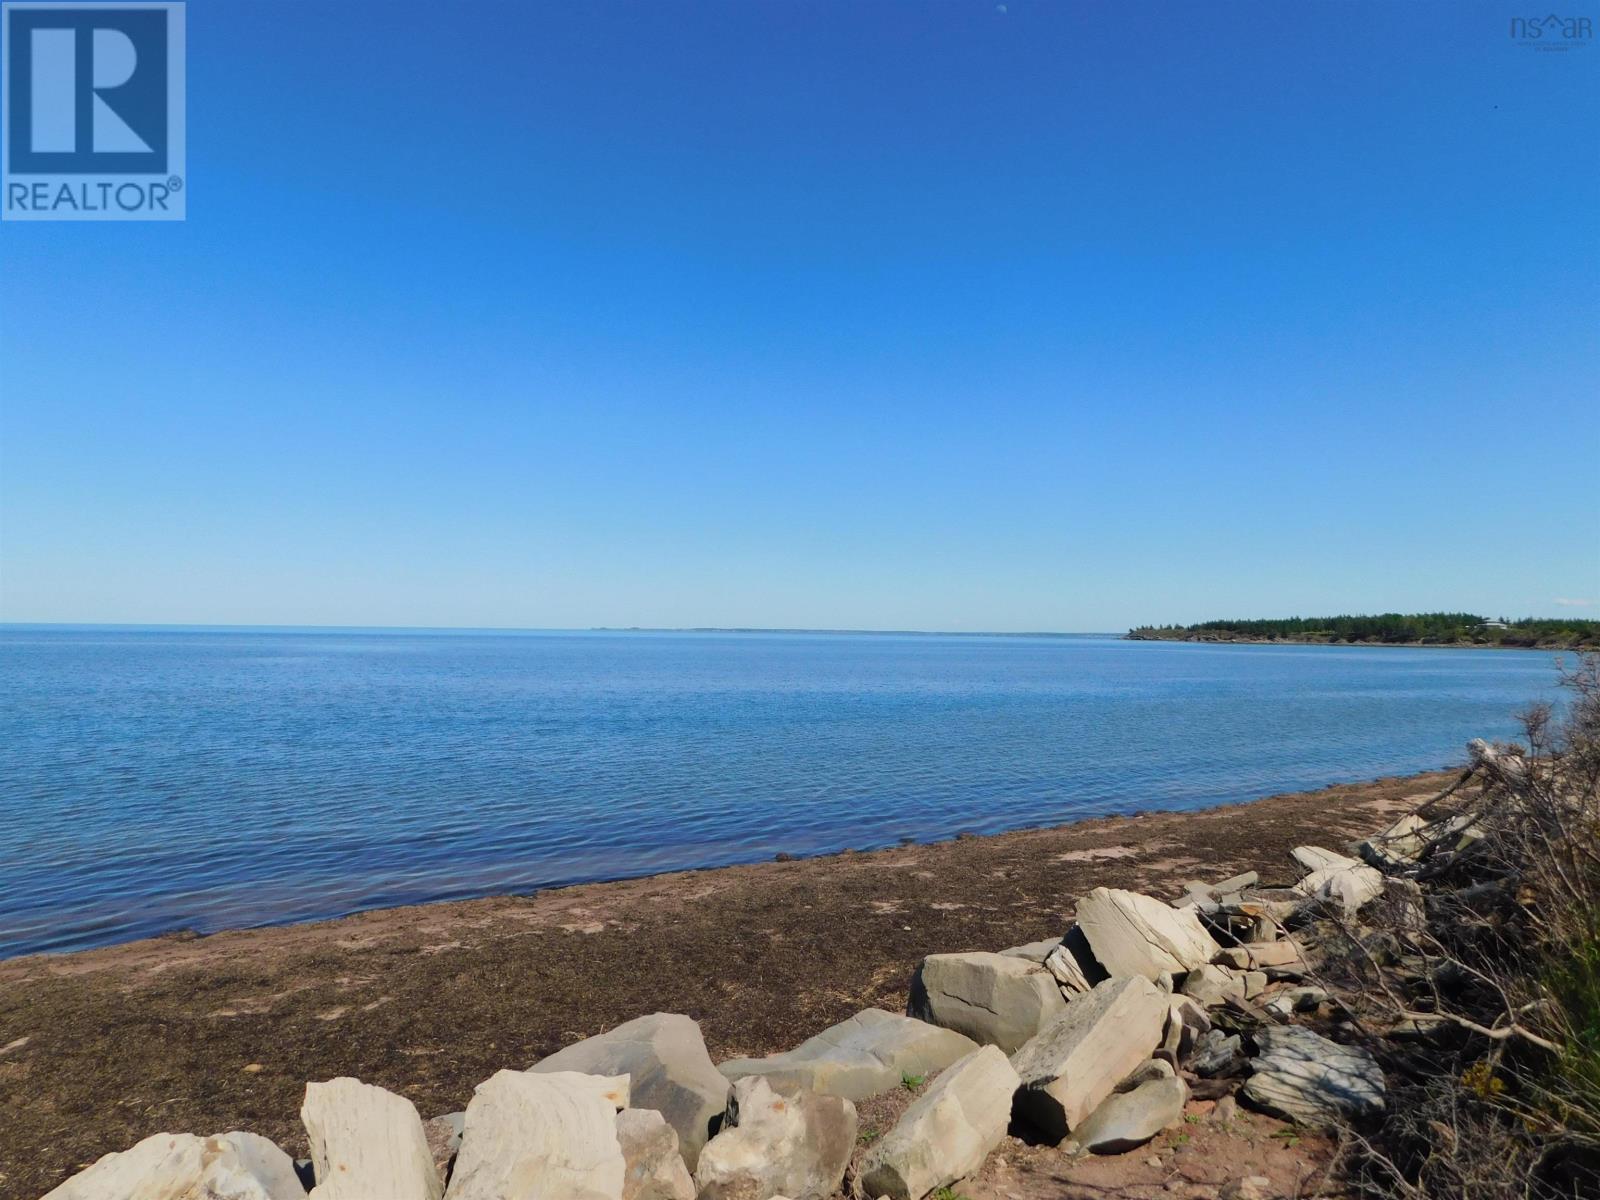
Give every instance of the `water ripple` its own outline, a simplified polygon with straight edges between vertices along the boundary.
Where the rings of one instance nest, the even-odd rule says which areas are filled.
[[[315,919],[377,906],[537,889],[566,883],[944,837],[1146,809],[1185,809],[1457,762],[1469,736],[1511,736],[1517,710],[1553,689],[1552,655],[1513,652],[1175,645],[1092,638],[598,634],[440,634],[0,629],[0,955],[90,947],[163,932]]]

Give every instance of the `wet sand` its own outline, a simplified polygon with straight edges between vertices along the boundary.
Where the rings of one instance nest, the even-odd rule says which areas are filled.
[[[305,1080],[349,1074],[404,1094],[427,1117],[465,1107],[474,1085],[502,1067],[523,1067],[562,1046],[649,1011],[681,1011],[699,1019],[714,1059],[782,1050],[869,1005],[901,1010],[914,964],[928,952],[1002,948],[1059,934],[1077,896],[1097,885],[1128,887],[1175,899],[1185,878],[1214,879],[1255,868],[1267,883],[1292,878],[1288,849],[1308,841],[1338,848],[1437,791],[1456,773],[1437,772],[1280,796],[1206,811],[1121,817],[887,850],[674,874],[510,897],[390,909],[314,924],[155,939],[62,956],[36,956],[0,962],[0,1199],[32,1200],[101,1155],[159,1131],[219,1132],[242,1127],[274,1138],[297,1158],[307,1152],[297,1113]]]

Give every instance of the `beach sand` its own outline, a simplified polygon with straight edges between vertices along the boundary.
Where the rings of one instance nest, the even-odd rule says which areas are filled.
[[[105,949],[0,961],[0,1198],[32,1200],[99,1156],[159,1131],[251,1130],[275,1139],[297,1158],[307,1151],[297,1114],[305,1081],[348,1074],[408,1096],[426,1118],[465,1107],[475,1085],[502,1067],[524,1067],[566,1044],[654,1010],[686,1013],[699,1020],[714,1059],[782,1050],[869,1005],[902,1011],[913,967],[928,952],[1002,948],[1059,934],[1077,896],[1100,884],[1176,898],[1186,878],[1216,879],[1252,868],[1268,883],[1293,878],[1288,849],[1305,841],[1338,848],[1437,791],[1455,772],[1439,772],[1285,795],[1206,811],[1098,819],[1047,829],[573,887],[532,895],[389,909],[314,924],[153,939]]]

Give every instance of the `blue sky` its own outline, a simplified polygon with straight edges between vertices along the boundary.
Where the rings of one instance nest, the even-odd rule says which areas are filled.
[[[1555,55],[1513,45],[1507,4],[749,3],[190,1],[187,223],[0,225],[0,620],[513,626],[704,625],[1073,630],[1222,616],[1437,608],[1600,617],[1600,152],[1600,45]]]

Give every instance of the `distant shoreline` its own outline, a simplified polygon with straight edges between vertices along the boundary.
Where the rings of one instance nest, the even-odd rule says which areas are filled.
[[[1127,631],[1128,640],[1224,643],[1467,648],[1503,648],[1582,652],[1600,649],[1600,621],[1577,618],[1499,618],[1466,612],[1392,613],[1321,615],[1274,618],[1218,619],[1188,624],[1142,625]]]
[[[1458,640],[1452,641],[1386,641],[1374,639],[1338,639],[1309,636],[1259,637],[1229,635],[1212,632],[1202,633],[1165,633],[1136,630],[1122,635],[1122,640],[1200,643],[1222,645],[1302,645],[1340,647],[1513,650],[1520,651],[1579,651],[1593,648],[1567,642],[1553,642],[1528,645],[1502,642]]]

